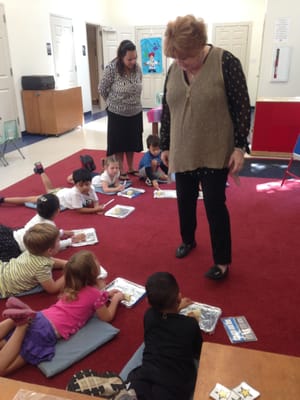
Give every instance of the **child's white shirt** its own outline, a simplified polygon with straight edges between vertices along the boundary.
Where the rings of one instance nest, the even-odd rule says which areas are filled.
[[[91,186],[89,193],[87,195],[80,192],[76,186],[71,187],[73,188],[63,188],[59,190],[56,194],[59,199],[60,203],[60,206],[63,207],[70,209],[79,209],[85,206],[86,201],[88,200],[92,200],[93,202],[98,201],[98,198],[96,193],[93,187]]]
[[[95,187],[101,187],[103,186],[103,182],[106,182],[108,186],[110,186],[115,185],[118,179],[119,179],[120,173],[119,173],[115,176],[112,179],[109,175],[107,171],[104,171],[101,175],[97,175],[92,178],[92,185]]]

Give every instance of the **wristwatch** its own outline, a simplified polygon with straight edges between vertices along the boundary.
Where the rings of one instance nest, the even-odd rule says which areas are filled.
[[[246,148],[245,147],[239,148],[241,147],[235,147],[234,150],[238,150],[239,151],[244,155],[246,152]]]

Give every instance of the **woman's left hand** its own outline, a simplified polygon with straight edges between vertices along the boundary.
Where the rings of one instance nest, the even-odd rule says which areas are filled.
[[[240,170],[243,168],[244,162],[244,155],[242,149],[235,149],[231,155],[229,161],[228,165],[229,171],[230,176],[231,176],[237,185],[239,185],[240,184],[239,175]]]

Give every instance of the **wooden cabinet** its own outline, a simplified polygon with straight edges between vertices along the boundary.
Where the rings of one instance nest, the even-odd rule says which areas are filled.
[[[83,111],[81,87],[73,87],[75,88],[46,90],[23,90],[22,93],[23,107],[26,130],[29,133],[51,135],[59,135],[75,128],[83,123]]]

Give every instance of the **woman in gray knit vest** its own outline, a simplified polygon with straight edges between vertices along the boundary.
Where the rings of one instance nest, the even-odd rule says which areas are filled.
[[[169,168],[170,173],[175,172],[180,229],[182,242],[176,251],[176,258],[185,258],[196,245],[195,234],[197,223],[197,203],[199,184],[202,188],[206,213],[209,225],[213,259],[213,266],[204,274],[208,279],[219,280],[227,277],[231,260],[231,241],[230,220],[226,202],[225,190],[228,174],[238,183],[238,174],[243,165],[245,151],[249,151],[247,139],[250,127],[250,102],[245,77],[239,60],[229,52],[208,44],[205,22],[188,15],[168,23],[165,34],[164,49],[165,55],[175,59],[168,72],[165,84],[163,100],[163,108],[160,134],[161,138],[162,160]]]
[[[141,152],[143,149],[142,135],[143,131],[143,119],[141,99],[142,85],[142,74],[140,66],[136,63],[137,57],[136,46],[129,40],[125,40],[120,43],[117,52],[117,57],[110,62],[105,68],[103,77],[99,86],[99,92],[108,105],[106,109],[108,117],[107,144],[107,156],[115,155],[119,163],[121,172],[120,179],[126,180],[129,179],[123,165],[123,159],[125,153],[128,167],[128,174],[136,175],[139,173],[134,168],[134,152]]]

